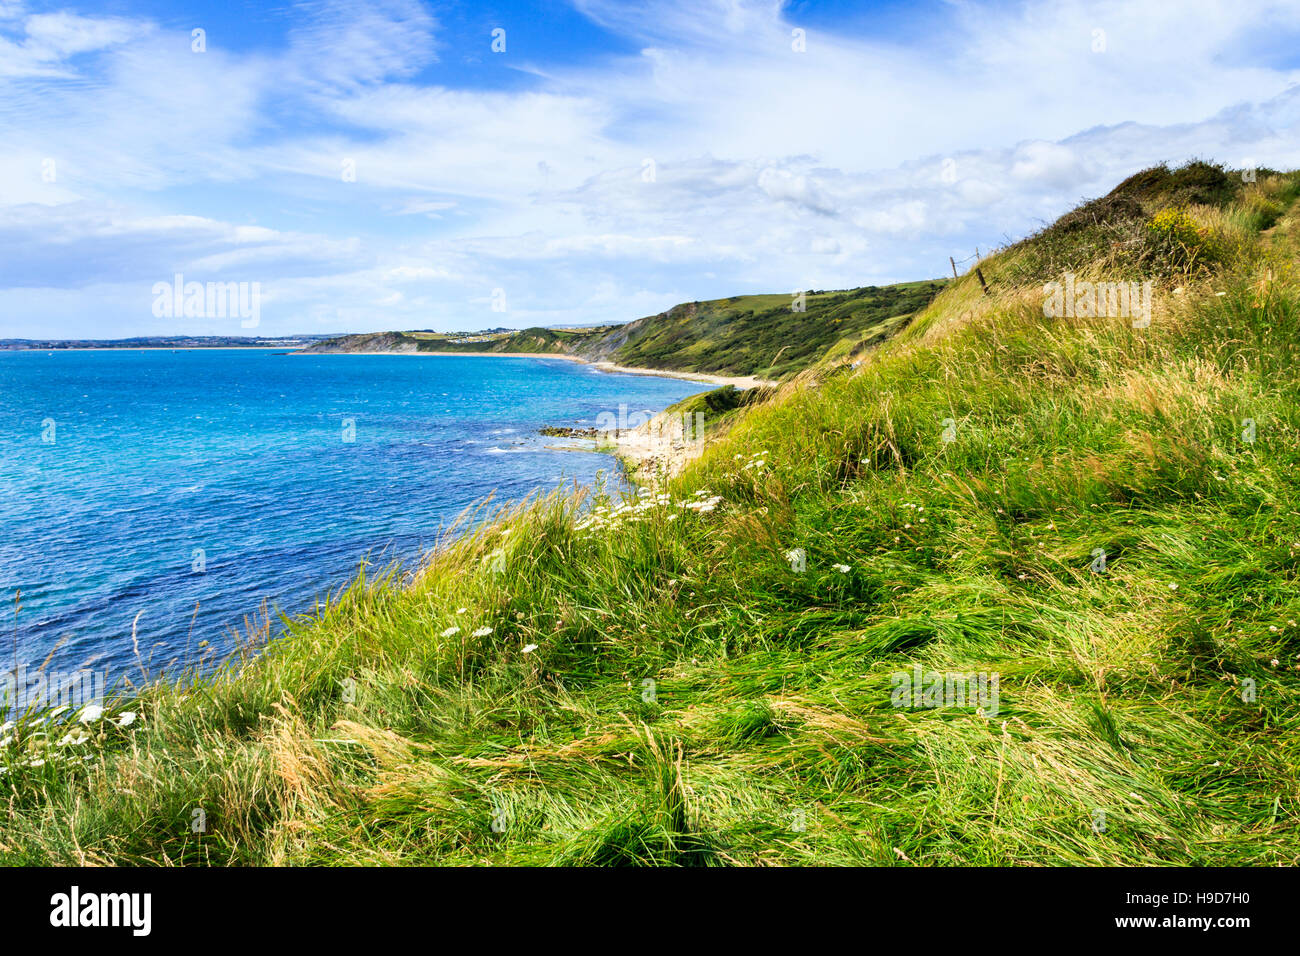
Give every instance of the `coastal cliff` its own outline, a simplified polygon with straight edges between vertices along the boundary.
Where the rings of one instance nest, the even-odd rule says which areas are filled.
[[[946,279],[839,291],[811,291],[795,294],[749,295],[681,304],[665,311],[623,324],[583,329],[535,328],[456,334],[425,332],[387,332],[344,336],[319,342],[301,350],[302,354],[368,352],[561,355],[611,367],[697,374],[722,382],[749,378],[764,382],[786,377],[819,362],[860,353],[896,334],[943,289]]]

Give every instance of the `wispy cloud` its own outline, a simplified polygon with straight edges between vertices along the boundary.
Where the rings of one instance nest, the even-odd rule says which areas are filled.
[[[13,23],[17,28],[0,37],[0,78],[49,78],[74,79],[78,76],[73,61],[81,55],[102,51],[129,41],[138,35],[140,27],[126,19],[115,17],[87,17],[65,12],[22,16],[22,7],[17,4],[0,5],[0,23]]]

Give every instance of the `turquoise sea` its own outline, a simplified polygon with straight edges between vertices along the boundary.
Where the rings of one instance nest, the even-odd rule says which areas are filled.
[[[310,610],[318,598],[348,582],[364,560],[376,567],[398,560],[408,567],[438,540],[440,528],[489,492],[506,501],[568,483],[592,484],[601,470],[616,479],[619,465],[605,454],[547,449],[566,440],[537,436],[543,425],[592,426],[602,412],[657,410],[708,386],[672,379],[600,372],[589,366],[556,359],[382,355],[292,355],[270,350],[0,352],[0,668],[9,672],[15,638],[19,665],[106,670],[110,682],[128,671],[139,673],[130,631],[137,614],[139,650],[154,672],[183,661],[187,649],[209,640],[219,659],[233,647],[231,633],[265,601],[286,614]],[[21,609],[15,616],[13,597],[21,589]]]

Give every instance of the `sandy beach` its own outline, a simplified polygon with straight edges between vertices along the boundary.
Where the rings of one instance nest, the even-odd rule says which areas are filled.
[[[463,351],[449,352],[427,351],[365,351],[311,352],[300,350],[290,354],[301,355],[396,355],[414,357],[481,357],[506,358],[556,359],[587,364],[603,372],[676,378],[721,386],[731,385],[741,389],[775,385],[776,382],[751,376],[727,376],[660,369],[622,366],[609,362],[591,362],[578,356],[561,353],[534,353]]]
[[[608,362],[586,363],[605,372],[645,375],[655,375],[714,384],[721,386],[732,385],[739,389],[748,389],[761,386],[773,386],[777,384],[775,381],[762,379],[752,376],[726,376],[703,373],[682,372],[647,368],[627,367]]]

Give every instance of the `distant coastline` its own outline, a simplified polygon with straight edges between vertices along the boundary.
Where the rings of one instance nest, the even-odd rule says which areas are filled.
[[[278,336],[192,335],[149,335],[131,336],[115,339],[99,339],[76,337],[39,339],[35,338],[0,338],[0,351],[46,351],[122,351],[129,350],[186,351],[262,349],[301,349],[332,338],[328,335],[303,333]]]
[[[259,350],[282,351],[296,351],[299,347],[293,343],[282,345],[258,345],[254,346],[226,345],[202,346],[118,346],[114,345],[98,347],[85,346],[67,347],[19,348],[0,348],[0,351],[15,352],[113,352],[136,351],[176,352],[185,351],[203,352],[222,351],[250,351]]]

